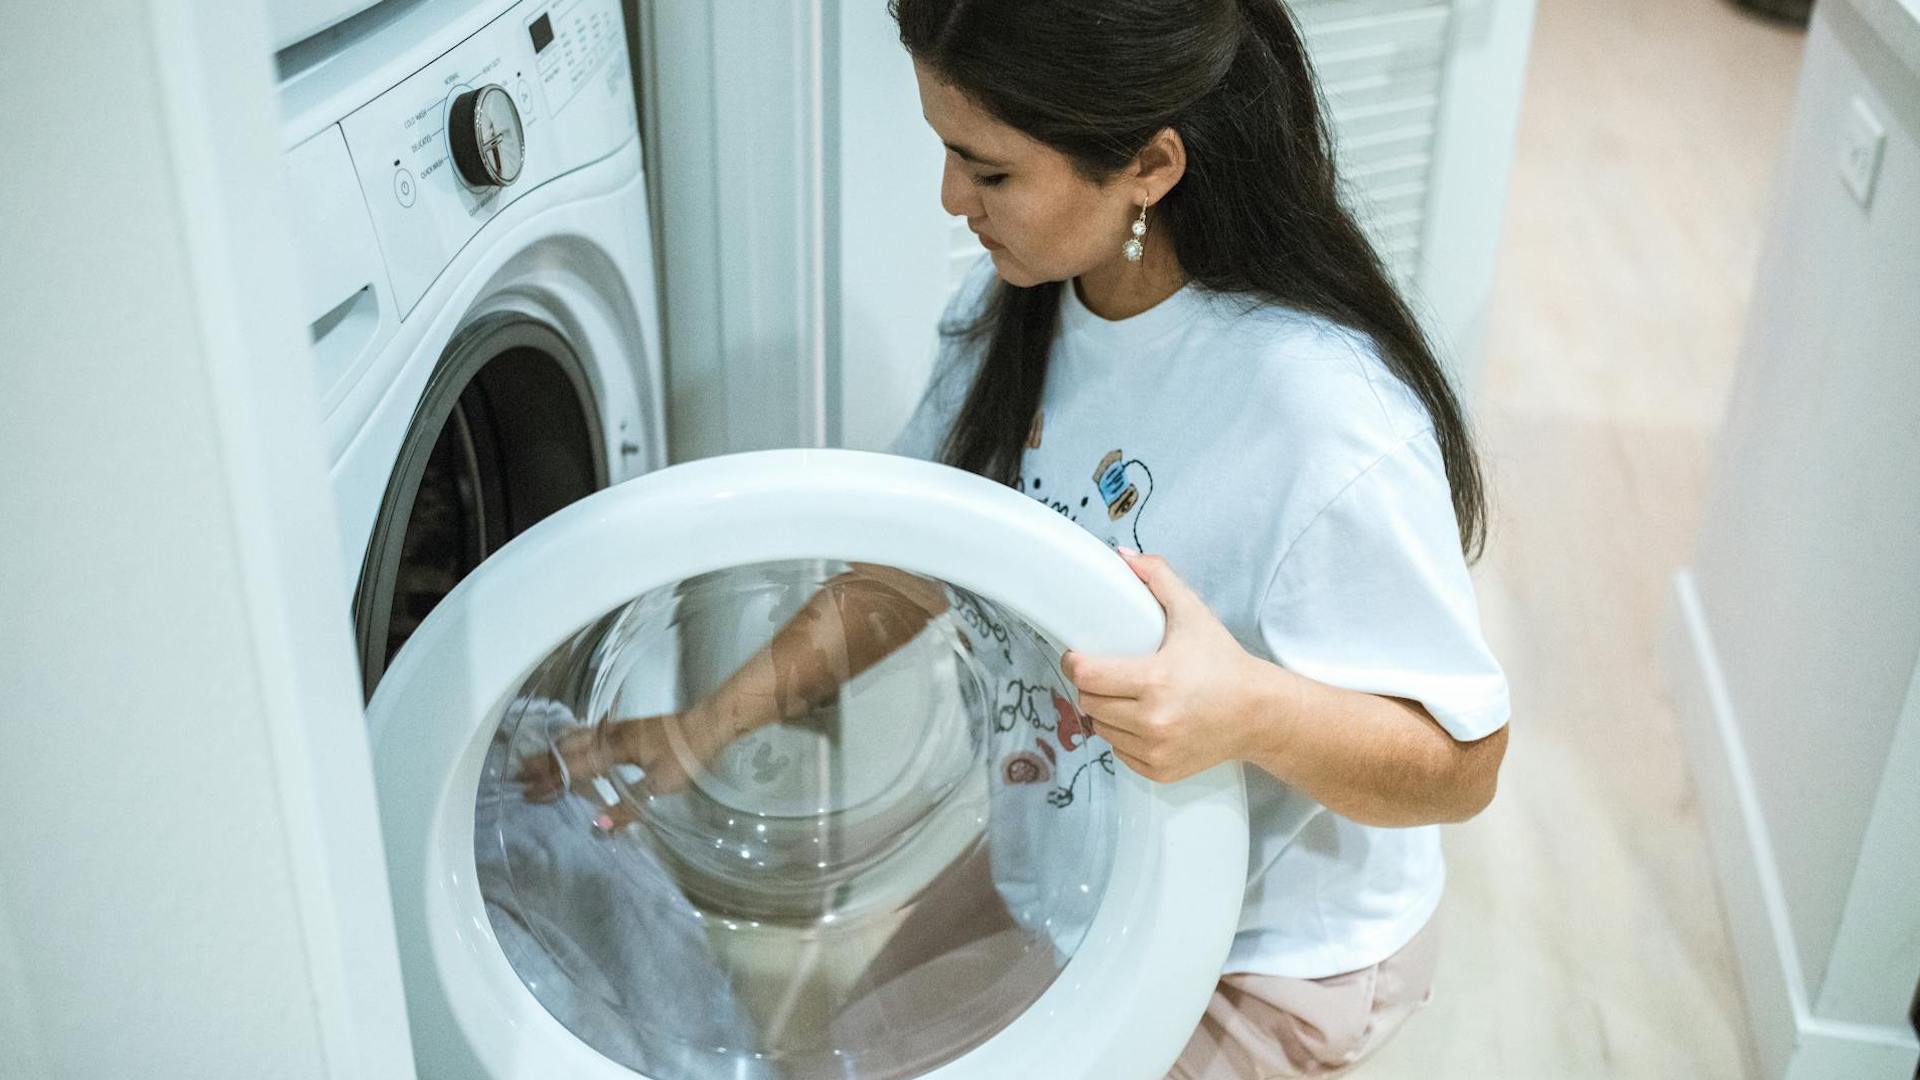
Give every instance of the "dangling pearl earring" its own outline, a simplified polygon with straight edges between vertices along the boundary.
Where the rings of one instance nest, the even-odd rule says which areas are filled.
[[[1132,236],[1123,245],[1123,254],[1128,261],[1138,263],[1144,254],[1143,239],[1147,231],[1146,217],[1148,203],[1143,199],[1139,217],[1129,226]]]

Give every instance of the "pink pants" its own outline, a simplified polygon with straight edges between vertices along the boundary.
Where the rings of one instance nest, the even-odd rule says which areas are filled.
[[[1431,921],[1405,947],[1372,967],[1317,980],[1246,974],[1226,974],[1217,985],[1202,1019],[1166,1080],[1269,1080],[1273,1078],[1333,1076],[1352,1067],[1388,1040],[1413,1013],[1430,1001],[1438,944],[1436,926]]]
[[[1332,1076],[1352,1066],[1388,1040],[1406,1019],[1430,1000],[1437,950],[1437,929],[1431,921],[1402,949],[1372,967],[1319,980],[1230,973],[1218,982],[1202,1019],[1166,1080],[1269,1080],[1273,1078]],[[886,1037],[886,1014],[938,1015],[956,995],[965,998],[1022,986],[1035,995],[1053,979],[1050,953],[1032,949],[992,886],[983,848],[949,865],[866,971],[870,986],[881,988],[844,1010],[834,1023],[842,1043],[867,1046]],[[997,1023],[1010,1022],[1028,997],[1013,993]]]

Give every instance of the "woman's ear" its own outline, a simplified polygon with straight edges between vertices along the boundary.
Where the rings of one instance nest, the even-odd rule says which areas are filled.
[[[1150,201],[1156,203],[1177,184],[1184,174],[1187,159],[1183,139],[1173,127],[1164,127],[1157,132],[1135,158],[1133,169],[1129,178],[1133,186],[1146,193]]]

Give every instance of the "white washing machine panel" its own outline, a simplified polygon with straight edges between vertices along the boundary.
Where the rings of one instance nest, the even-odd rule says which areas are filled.
[[[562,509],[497,552],[440,603],[391,665],[368,710],[414,1042],[423,1077],[940,1077],[1062,1076],[1157,1080],[1184,1045],[1210,994],[1234,932],[1247,864],[1245,807],[1239,766],[1226,765],[1176,786],[1153,785],[1119,766],[1087,730],[1056,667],[1061,649],[1134,656],[1157,648],[1165,625],[1158,604],[1112,551],[1076,526],[1011,489],[943,465],[854,451],[786,450],[708,459],[644,475]],[[907,628],[911,641],[841,685],[837,697],[721,742],[684,711],[760,663],[778,687],[792,672],[760,649],[821,587],[866,589],[862,603],[816,610]],[[653,748],[627,764],[583,767],[580,747],[606,746],[608,718],[661,717],[622,726]],[[530,800],[522,778],[567,759],[583,772],[557,800]]]
[[[636,123],[622,17],[617,0],[532,0],[512,7],[481,30],[340,122],[387,263],[399,311],[404,318],[450,260],[498,211],[545,182],[611,154],[636,136]],[[448,136],[450,114],[459,96],[489,85],[503,87],[516,109],[524,143],[524,167],[506,186],[474,186],[459,175]]]
[[[281,104],[286,117],[288,201],[348,580],[360,580],[387,496],[413,482],[396,471],[435,378],[455,342],[480,322],[509,315],[541,324],[558,336],[583,371],[609,479],[618,480],[665,463],[658,301],[630,66],[619,0],[438,0],[430,4],[385,3],[281,54]],[[447,124],[457,102],[482,90],[489,105],[486,134],[518,135],[520,169],[475,168],[482,124]],[[516,443],[491,446],[492,457],[513,461],[544,451]],[[389,517],[404,542],[413,509],[401,499]],[[480,526],[516,515],[489,513]]]

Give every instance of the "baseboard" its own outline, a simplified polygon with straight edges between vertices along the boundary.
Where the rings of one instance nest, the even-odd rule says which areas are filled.
[[[1832,1021],[1812,1015],[1766,823],[1759,804],[1742,739],[1690,569],[1683,568],[1674,575],[1672,603],[1661,631],[1660,661],[1675,703],[1678,723],[1720,883],[1723,906],[1742,979],[1750,1025],[1751,1043],[1762,1077],[1797,1080],[1912,1080],[1920,1049],[1911,1030]]]

